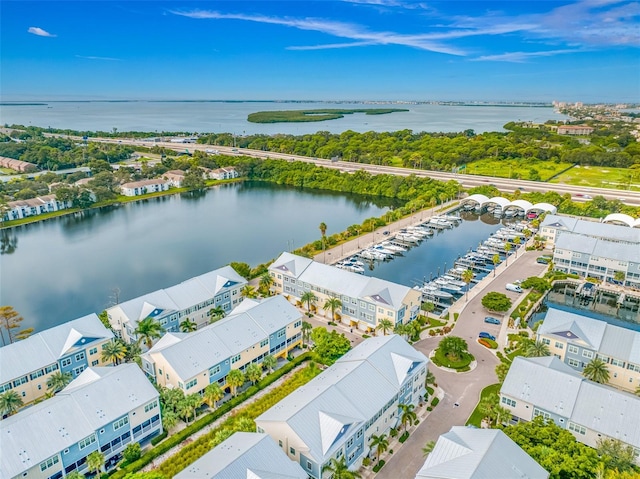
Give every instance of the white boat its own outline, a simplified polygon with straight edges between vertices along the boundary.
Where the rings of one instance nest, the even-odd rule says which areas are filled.
[[[397,239],[404,242],[416,244],[420,242],[420,238],[417,237],[408,233],[405,233],[401,232],[396,234],[396,239]]]
[[[386,241],[380,244],[387,250],[393,251],[399,254],[406,252],[408,249],[398,245],[393,244],[388,241]]]

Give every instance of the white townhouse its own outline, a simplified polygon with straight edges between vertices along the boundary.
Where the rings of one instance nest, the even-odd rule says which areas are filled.
[[[187,280],[177,285],[140,296],[107,309],[107,315],[110,323],[117,336],[130,343],[137,340],[135,332],[138,322],[148,317],[155,318],[163,327],[166,331],[177,332],[181,322],[188,318],[200,328],[208,324],[211,318],[212,309],[220,308],[227,314],[243,300],[241,290],[248,282],[229,266],[226,266]]]
[[[290,460],[267,434],[244,432],[237,432],[174,477],[176,479],[302,479],[308,479],[307,475],[300,465]]]
[[[341,320],[356,328],[369,331],[374,330],[381,320],[386,319],[395,324],[401,323],[405,324],[417,318],[422,300],[420,291],[388,281],[365,276],[313,261],[313,260],[285,252],[269,266],[269,272],[274,281],[272,289],[298,302],[305,292],[312,291],[318,299],[316,307],[321,308],[327,299],[334,297],[340,299],[342,306],[337,312],[341,316]]]
[[[399,404],[418,404],[425,393],[425,383],[428,359],[399,336],[389,335],[365,340],[310,382],[293,392],[256,419],[257,431],[269,434],[290,459],[300,464],[309,476],[316,479],[330,477],[321,470],[332,458],[339,459],[344,458],[350,470],[358,470],[364,457],[373,453],[370,444],[371,436],[386,434],[400,422]]]
[[[587,380],[582,375],[554,356],[536,358],[515,357],[500,391],[501,405],[511,412],[513,421],[531,421],[535,416],[540,416],[573,433],[578,441],[595,448],[599,439],[616,439],[634,448],[637,455],[640,451],[640,397],[633,394]]]
[[[540,225],[538,234],[544,238],[548,247],[554,247],[557,239],[565,233],[572,233],[576,235],[606,240],[611,242],[622,243],[640,246],[640,229],[589,220],[585,220],[574,217],[549,214],[544,219]]]
[[[55,194],[51,194],[30,199],[24,200],[11,201],[7,203],[7,210],[4,216],[4,221],[9,221],[61,210],[72,207],[72,202],[65,202],[57,200]]]
[[[234,167],[223,167],[212,170],[208,170],[205,175],[210,179],[215,179],[219,180],[232,179],[236,178],[240,175]]]
[[[88,369],[54,397],[24,410],[0,422],[0,449],[2,453],[0,464],[0,477],[7,479],[59,479],[74,471],[87,474],[87,455],[99,450],[105,457],[107,469],[113,467],[121,457],[122,450],[131,442],[146,443],[154,436],[162,432],[158,392],[136,364],[125,364],[116,367]]]
[[[149,193],[165,191],[169,190],[170,183],[163,179],[146,179],[138,181],[125,183],[121,185],[121,193],[125,196],[140,196]]]
[[[180,188],[181,187],[185,177],[185,172],[182,170],[170,170],[163,174],[163,178],[168,182],[170,187]]]
[[[56,372],[70,372],[74,378],[88,367],[104,365],[101,357],[102,347],[114,337],[113,333],[103,325],[95,313],[88,315],[32,335],[25,339],[0,348],[0,393],[12,390],[20,395],[25,405],[45,396],[47,392],[47,379]]]
[[[193,333],[167,333],[147,352],[142,357],[143,369],[156,383],[166,387],[182,389],[187,395],[196,392],[202,394],[208,385],[215,382],[225,390],[229,371],[236,369],[243,371],[251,363],[261,364],[266,355],[285,358],[291,350],[302,343],[301,325],[302,321],[302,314],[282,296],[274,296],[261,301],[246,299],[228,316]]]
[[[544,342],[548,347],[550,352],[578,372],[582,372],[585,366],[593,359],[597,357],[606,363],[610,375],[609,384],[634,393],[640,386],[640,332],[615,325],[599,320],[553,308],[550,308],[537,331],[537,340]]]
[[[447,433],[440,435],[432,451],[428,456],[424,464],[417,474],[415,479],[482,479],[486,478],[513,479],[547,479],[550,474],[533,459],[501,430],[497,429],[478,429],[473,427],[453,426]]]

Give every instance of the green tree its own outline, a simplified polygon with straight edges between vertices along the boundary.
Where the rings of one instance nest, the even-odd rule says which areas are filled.
[[[483,418],[488,421],[489,424],[502,424],[503,422],[508,420],[511,414],[509,410],[500,405],[500,399],[498,393],[493,393],[482,398],[478,405],[478,410],[483,414]]]
[[[319,227],[321,234],[322,248],[324,252],[325,246],[325,238],[327,229],[327,225],[323,222],[321,222],[319,226]]]
[[[127,351],[127,346],[120,340],[116,339],[112,339],[112,340],[102,345],[101,358],[103,362],[111,362],[115,365],[118,365],[125,358]]]
[[[67,372],[55,371],[47,380],[47,390],[55,394],[63,389],[72,381],[73,377],[71,372]]]
[[[304,321],[303,321],[301,325],[301,330],[303,342],[303,344],[308,344],[311,334],[313,327],[310,322]]]
[[[237,389],[243,385],[245,381],[244,374],[239,369],[234,369],[228,372],[227,379],[227,384],[231,390],[232,396],[235,397],[237,393]]]
[[[394,323],[390,320],[385,318],[385,319],[380,320],[378,324],[375,329],[377,330],[381,330],[385,336],[386,336],[389,331],[393,331],[394,325]]]
[[[427,374],[425,380],[425,386],[427,386],[434,385],[436,382],[436,378],[432,371],[428,370],[427,369]]]
[[[132,442],[127,445],[123,452],[123,458],[127,463],[131,463],[137,460],[141,457],[141,445],[137,442]]]
[[[370,447],[376,451],[376,460],[379,461],[380,455],[384,453],[388,448],[389,442],[385,434],[379,435],[372,435],[370,439]]]
[[[529,342],[525,348],[524,352],[524,356],[529,357],[543,357],[551,355],[550,354],[549,346],[540,340],[536,340],[538,341],[533,341]]]
[[[616,282],[623,283],[625,282],[626,278],[626,273],[622,271],[615,271],[613,278]]]
[[[441,340],[438,347],[443,354],[449,359],[453,361],[459,360],[462,356],[466,354],[468,350],[468,346],[466,341],[462,338],[455,336],[448,336]]]
[[[411,404],[399,404],[398,407],[400,411],[400,420],[405,430],[407,429],[407,426],[411,426],[415,423],[417,419],[417,415],[415,411],[415,405]]]
[[[16,340],[16,334],[13,332],[20,327],[20,323],[25,319],[17,313],[12,306],[0,306],[0,335],[3,345],[6,345],[12,343]],[[6,340],[4,333],[8,334]]]
[[[90,453],[87,457],[87,466],[90,472],[97,474],[101,471],[105,463],[105,459],[104,454],[97,450]]]
[[[217,401],[221,400],[224,396],[224,392],[218,383],[214,382],[205,387],[203,398],[204,402],[211,408],[216,407]]]
[[[407,325],[401,322],[398,323],[397,322],[393,328],[393,333],[406,338],[406,336],[408,333]]]
[[[635,467],[636,454],[633,447],[617,439],[608,438],[610,439],[600,439],[598,440],[596,449],[598,454],[604,461],[605,470],[616,470],[619,472],[634,471]]]
[[[196,331],[197,329],[197,324],[195,321],[191,321],[187,316],[179,325],[181,331],[186,333]]]
[[[495,370],[496,376],[497,376],[500,383],[504,382],[504,380],[506,377],[508,373],[510,366],[511,365],[504,362],[500,362],[496,367]]]
[[[277,365],[277,360],[274,356],[270,355],[268,355],[263,358],[262,365],[265,368],[269,371],[269,373],[273,372],[273,371]]]
[[[171,410],[167,410],[166,412],[163,412],[162,420],[163,426],[168,433],[177,425],[179,421],[179,417],[175,412]]]
[[[336,310],[342,307],[342,303],[340,299],[334,296],[327,299],[324,304],[323,309],[324,310],[330,309],[331,311],[331,321],[333,321],[337,318],[335,318],[336,314]]]
[[[427,301],[423,303],[422,302],[421,309],[427,313],[427,316],[432,312],[435,310],[435,305],[433,302]]]
[[[509,265],[508,264],[508,261],[509,253],[512,248],[512,247],[511,243],[507,242],[506,241],[504,245],[505,255],[505,264]]]
[[[425,457],[426,457],[432,452],[435,447],[436,442],[432,440],[432,441],[427,442],[423,448],[422,447],[422,451]]]
[[[461,276],[462,280],[466,285],[466,291],[465,293],[466,301],[468,301],[468,295],[469,285],[474,276],[474,274],[472,270],[468,269],[463,272]]]
[[[255,385],[255,383],[261,379],[262,375],[262,367],[255,363],[250,363],[245,369],[245,378],[253,384],[251,385]]]
[[[220,306],[215,306],[217,307],[210,309],[209,314],[210,318],[212,318],[210,322],[212,323],[217,321],[220,319],[224,318],[226,314],[225,310]]]
[[[332,458],[330,459],[329,463],[323,466],[322,473],[328,473],[332,479],[357,479],[361,477],[361,476],[358,472],[349,470],[344,456],[339,459]]]
[[[315,344],[314,349],[314,356],[316,361],[323,364],[328,365],[332,364],[350,349],[351,345],[349,339],[343,334],[338,334],[335,330],[328,332],[324,327],[318,327],[313,329],[311,335],[312,339]]]
[[[509,310],[512,304],[511,300],[503,293],[495,292],[489,292],[483,297],[481,301],[483,306],[487,309],[491,311],[502,312]]]
[[[539,293],[543,293],[550,289],[551,285],[549,281],[543,278],[536,277],[530,277],[521,283],[521,287],[527,289],[531,289]]]
[[[10,390],[0,394],[0,416],[11,415],[18,411],[23,405],[23,401],[20,395],[16,391]]]
[[[202,170],[198,168],[193,168],[186,172],[185,173],[184,178],[182,182],[182,187],[190,189],[200,189],[205,188],[206,184],[202,174]]]
[[[144,342],[148,350],[152,348],[154,339],[159,339],[164,332],[164,330],[160,323],[155,319],[151,317],[147,317],[139,322],[134,332],[134,334],[137,338],[138,343]]]
[[[241,262],[231,262],[230,265],[238,274],[246,279],[250,279],[251,272],[251,268],[249,264]]]
[[[139,343],[134,342],[132,343],[126,344],[126,354],[124,360],[129,363],[134,362],[142,368],[141,359],[141,355],[142,351]]]
[[[270,273],[268,271],[264,273],[260,276],[260,278],[259,285],[261,290],[265,296],[269,296],[271,294],[270,289],[274,282],[274,280]]]
[[[493,255],[492,260],[494,267],[493,274],[494,278],[496,275],[496,271],[497,267],[500,262],[500,257],[497,253]]]
[[[583,374],[584,377],[592,381],[602,384],[608,383],[610,378],[610,374],[606,363],[597,357],[593,359],[584,367]]]
[[[241,294],[246,298],[252,299],[257,298],[258,294],[254,286],[247,284],[241,290]]]
[[[307,291],[302,294],[300,301],[307,304],[307,310],[310,314],[311,306],[315,305],[318,299],[312,291]]]

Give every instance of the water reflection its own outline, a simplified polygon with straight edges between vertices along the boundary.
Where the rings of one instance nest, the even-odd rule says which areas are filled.
[[[14,232],[10,230],[4,229],[0,231],[0,254],[4,255],[8,254],[12,254],[16,251],[18,243],[18,239]]]

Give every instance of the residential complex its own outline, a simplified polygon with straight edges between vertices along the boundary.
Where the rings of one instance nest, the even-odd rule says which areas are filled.
[[[170,187],[180,188],[181,187],[185,177],[185,172],[182,170],[170,170],[164,173],[162,177],[168,182]]]
[[[437,441],[434,448],[427,458],[423,466],[417,474],[415,479],[478,479],[489,478],[512,479],[545,479],[549,478],[549,473],[543,468],[502,431],[497,429],[479,429],[470,427],[454,426],[450,431],[440,436]]]
[[[69,208],[72,206],[71,202],[67,202],[59,201],[54,194],[41,196],[31,199],[11,201],[7,203],[7,209],[3,218],[5,221],[9,221],[61,210]]]
[[[298,302],[306,292],[312,291],[318,299],[317,304],[321,308],[329,298],[338,298],[342,304],[338,311],[342,321],[348,323],[351,327],[369,331],[374,330],[380,322],[385,319],[395,323],[407,323],[415,319],[418,315],[421,303],[421,291],[387,281],[354,273],[285,252],[268,268],[274,281],[272,289]]]
[[[226,167],[222,168],[218,168],[212,170],[207,168],[203,168],[205,178],[210,179],[214,179],[221,180],[237,178],[240,175],[234,167]]]
[[[11,169],[18,172],[34,172],[38,170],[38,168],[36,164],[31,163],[11,158],[0,156],[0,167],[5,168]]]
[[[550,352],[575,370],[581,372],[590,361],[597,357],[606,362],[610,375],[609,384],[622,389],[634,392],[640,387],[640,332],[609,324],[603,321],[586,317],[581,315],[550,308],[537,332],[537,339],[548,345]]]
[[[75,379],[87,367],[104,365],[101,358],[102,346],[114,338],[113,333],[103,325],[95,314],[90,314],[33,335],[25,339],[0,348],[0,394],[12,389],[20,395],[25,405],[45,396],[47,392],[47,380],[56,372],[70,372]]]
[[[170,185],[169,182],[163,179],[146,179],[138,181],[125,183],[121,185],[121,193],[125,196],[138,196],[155,192],[167,191]]]
[[[290,460],[267,434],[243,432],[237,432],[174,477],[177,479],[308,479],[307,475],[300,465]]]
[[[541,416],[572,432],[577,440],[592,447],[596,447],[598,440],[611,438],[619,440],[635,449],[636,453],[640,452],[640,397],[617,389],[590,381],[555,356],[536,358],[515,357],[500,391],[501,404],[511,412],[514,421],[530,421],[537,416]]]
[[[167,333],[146,353],[142,356],[143,370],[159,384],[166,387],[182,389],[186,393],[202,393],[209,384],[216,382],[223,388],[227,388],[227,376],[230,370],[237,369],[244,371],[249,364],[256,363],[260,364],[266,355],[286,357],[291,350],[302,343],[301,327],[302,321],[302,314],[281,295],[259,301],[247,299],[227,317],[192,333]]]
[[[632,245],[640,245],[640,229],[631,228],[619,225],[599,222],[591,220],[585,220],[570,216],[563,216],[552,214],[548,214],[541,223],[538,234],[545,239],[547,247],[553,247],[557,238],[566,233],[571,233],[582,236],[605,240],[610,242],[631,244]]]
[[[117,336],[128,342],[136,341],[137,337],[135,332],[138,322],[149,317],[156,319],[166,331],[177,332],[181,322],[188,318],[200,328],[208,324],[215,309],[219,308],[227,314],[242,301],[241,288],[246,285],[247,281],[229,266],[221,268],[190,279],[172,287],[156,291],[130,300],[107,309],[108,319]]]
[[[162,431],[158,393],[136,364],[127,364],[116,367],[102,368],[89,368],[54,397],[24,410],[0,422],[0,449],[2,453],[0,464],[0,478],[39,478],[58,479],[73,471],[87,473],[87,456],[94,451],[99,451],[104,455],[107,469],[119,460],[122,450],[132,441],[144,443]]]
[[[317,377],[289,395],[256,419],[258,432],[265,432],[271,436],[291,459],[300,464],[307,474],[316,479],[328,476],[322,472],[324,466],[333,458],[338,459],[344,458],[348,467],[353,470],[357,469],[371,450],[370,444],[371,436],[386,434],[400,422],[399,404],[418,404],[425,393],[425,383],[428,359],[398,335],[389,335],[365,340]]]

